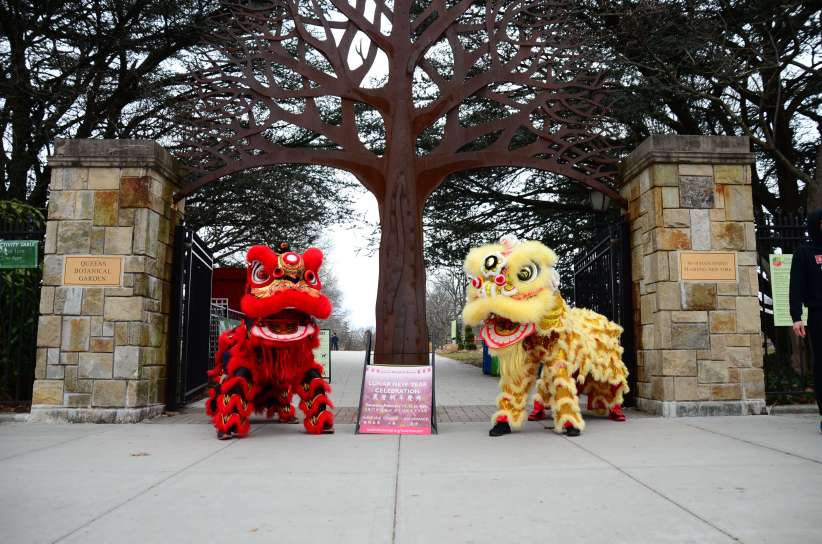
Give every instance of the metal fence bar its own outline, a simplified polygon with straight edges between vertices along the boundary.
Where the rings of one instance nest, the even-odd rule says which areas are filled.
[[[759,267],[758,280],[762,334],[766,395],[769,403],[811,400],[813,385],[811,353],[807,341],[793,337],[789,327],[776,327],[774,323],[772,291],[768,256],[779,250],[784,254],[793,254],[800,246],[808,241],[805,212],[800,211],[795,213],[774,214],[756,213],[755,218],[756,236]]]
[[[633,404],[633,393],[636,388],[636,363],[634,319],[630,255],[630,233],[628,223],[623,220],[608,226],[599,233],[600,238],[595,241],[590,249],[576,259],[573,266],[574,274],[574,305],[596,311],[622,326],[624,330],[621,340],[624,350],[623,359],[629,370],[629,385],[632,391],[626,398],[625,404],[629,406]]]
[[[227,299],[220,299],[212,298],[210,314],[209,354],[209,369],[213,368],[217,351],[219,338],[222,331],[221,324],[225,324],[225,320],[230,320],[232,325],[238,324],[245,319],[245,314],[239,311],[229,308]]]
[[[9,404],[30,404],[35,371],[36,344],[42,271],[42,264],[37,268],[0,270],[0,403]],[[0,240],[39,240],[38,256],[42,260],[45,230],[44,218],[34,213],[18,217],[0,217]]]

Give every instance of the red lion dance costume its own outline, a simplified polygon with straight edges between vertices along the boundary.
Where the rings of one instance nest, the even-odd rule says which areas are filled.
[[[333,433],[333,405],[329,399],[330,387],[322,377],[322,366],[315,361],[312,350],[319,345],[318,328],[313,318],[326,319],[331,313],[331,303],[321,292],[321,284],[318,274],[324,255],[319,249],[311,248],[301,255],[289,250],[288,244],[282,243],[277,252],[266,246],[254,246],[248,251],[246,292],[240,304],[246,316],[245,323],[222,334],[219,339],[215,368],[208,375],[215,383],[211,389],[206,405],[207,414],[211,416],[219,438],[244,437],[249,433],[251,412],[264,412],[269,419],[276,413],[282,422],[295,421],[295,410],[291,403],[294,392],[300,396],[299,407],[305,416],[304,424],[309,434]]]

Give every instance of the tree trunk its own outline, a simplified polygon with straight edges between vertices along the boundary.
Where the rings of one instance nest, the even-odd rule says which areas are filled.
[[[379,282],[376,311],[376,336],[375,361],[380,364],[425,364],[428,356],[428,338],[425,309],[426,282],[423,256],[422,205],[417,196],[415,179],[410,171],[399,171],[387,177],[385,199],[380,204],[381,237],[379,259]]]
[[[378,196],[380,214],[381,236],[379,259],[379,280],[376,311],[376,331],[375,362],[382,364],[426,364],[428,357],[428,336],[425,307],[426,295],[426,278],[423,255],[422,212],[426,195],[421,193],[416,166],[416,142],[412,127],[413,104],[411,100],[411,79],[401,66],[393,67],[389,83],[393,96],[402,97],[392,105],[396,110],[387,123],[387,146],[385,156],[384,193]]]
[[[381,236],[380,241],[380,276],[377,294],[377,340],[374,352],[374,359],[376,363],[405,365],[424,364],[428,361],[428,329],[425,319],[425,263],[423,258],[422,213],[425,196],[420,193],[416,169],[416,155],[410,123],[411,105],[397,101],[398,110],[389,129],[394,135],[386,152],[385,191],[379,199]]]
[[[822,208],[822,144],[817,147],[815,166],[815,174],[808,186],[807,193],[807,201],[806,208],[808,213],[818,209]]]

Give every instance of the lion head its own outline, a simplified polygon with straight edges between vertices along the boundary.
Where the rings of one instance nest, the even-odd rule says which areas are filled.
[[[547,313],[556,305],[559,277],[554,267],[557,259],[555,253],[538,241],[517,241],[512,238],[504,238],[498,243],[472,249],[466,258],[465,267],[470,283],[467,292],[467,303],[463,312],[464,323],[473,326],[485,323],[480,334],[490,348],[503,348],[519,342],[536,332],[538,325]]]
[[[313,318],[325,319],[330,315],[332,307],[328,298],[321,293],[322,286],[319,276],[319,270],[323,260],[323,252],[316,248],[309,248],[302,254],[290,250],[288,244],[281,244],[276,251],[266,246],[252,246],[248,252],[246,292],[241,301],[241,309],[253,322],[249,333],[264,343],[278,345],[302,340],[318,332]]]

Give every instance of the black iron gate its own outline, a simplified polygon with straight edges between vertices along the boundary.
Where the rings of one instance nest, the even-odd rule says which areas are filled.
[[[793,254],[800,246],[808,241],[806,230],[806,215],[802,212],[778,215],[756,214],[756,234],[759,271],[758,277],[763,347],[763,361],[767,402],[772,403],[813,402],[813,367],[811,358],[810,343],[803,339],[795,337],[790,326],[775,326],[774,318],[769,256],[779,251],[783,254]]]
[[[12,268],[0,269],[0,404],[26,405],[30,403],[35,370],[36,343],[42,272],[43,239],[45,232],[44,214],[36,209],[12,203],[5,203],[0,211],[0,240],[33,240],[38,242],[38,263],[36,268]]]
[[[209,343],[211,319],[211,298],[213,263],[212,253],[202,240],[189,227],[179,226],[175,228],[172,285],[172,307],[171,311],[167,401],[168,409],[174,409],[198,396],[207,388],[207,371],[211,365]]]
[[[624,349],[623,359],[629,371],[629,384],[631,391],[626,397],[625,406],[634,405],[634,393],[636,389],[636,360],[634,318],[630,254],[630,232],[628,222],[623,220],[603,228],[597,235],[591,248],[574,261],[574,305],[596,311],[622,326],[624,331],[620,341]]]

